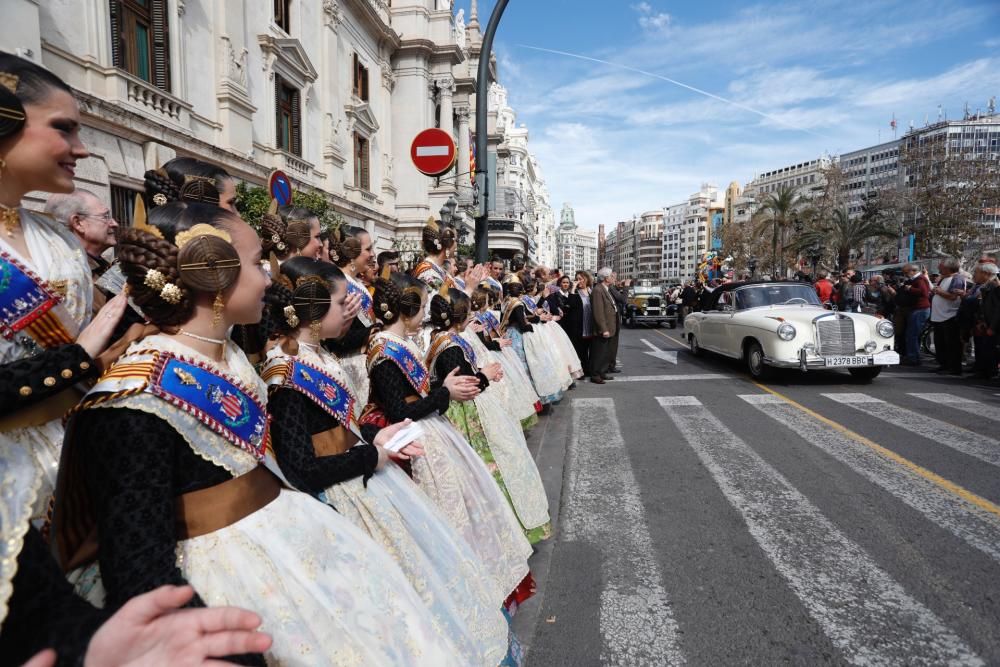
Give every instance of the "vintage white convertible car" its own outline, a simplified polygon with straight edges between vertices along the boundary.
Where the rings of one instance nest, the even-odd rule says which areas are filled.
[[[684,320],[685,334],[691,353],[698,357],[707,351],[743,360],[752,376],[757,379],[765,379],[773,368],[824,369],[846,368],[859,381],[870,381],[879,375],[885,366],[899,364],[899,355],[893,350],[894,330],[891,321],[864,314],[832,312],[823,308],[813,287],[806,283],[777,281],[734,283],[715,289],[702,312],[692,313]]]

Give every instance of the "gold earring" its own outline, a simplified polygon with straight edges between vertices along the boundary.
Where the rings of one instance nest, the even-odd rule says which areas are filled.
[[[7,166],[5,160],[2,158],[0,158],[0,181],[2,181],[3,173]]]
[[[217,325],[221,322],[222,316],[224,310],[225,304],[222,297],[222,292],[220,289],[217,293],[213,303],[213,325]]]
[[[313,340],[319,342],[320,338],[321,321],[317,319],[312,321],[309,326],[311,334]]]

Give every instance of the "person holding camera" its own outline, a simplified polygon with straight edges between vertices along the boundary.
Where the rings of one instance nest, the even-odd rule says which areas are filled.
[[[901,361],[901,365],[920,366],[919,340],[921,333],[930,315],[930,306],[931,286],[929,280],[922,272],[920,266],[911,263],[902,268],[905,279],[897,293],[897,296],[903,295],[903,309],[908,310],[905,329],[905,356]]]

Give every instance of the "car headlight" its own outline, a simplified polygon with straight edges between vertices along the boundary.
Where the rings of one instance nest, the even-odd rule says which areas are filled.
[[[874,353],[877,348],[877,344],[875,340],[870,340],[865,343],[864,348],[865,352],[869,354]]]
[[[894,335],[894,326],[889,320],[883,319],[876,324],[876,331],[882,338],[892,338]]]
[[[795,338],[796,334],[796,330],[794,326],[786,322],[779,325],[777,329],[777,333],[780,339],[784,341],[789,341]]]

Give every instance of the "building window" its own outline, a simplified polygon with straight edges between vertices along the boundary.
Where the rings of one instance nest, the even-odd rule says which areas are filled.
[[[140,190],[112,184],[110,187],[110,205],[111,213],[114,218],[122,228],[131,227],[133,220],[133,213],[136,194],[142,192]]]
[[[290,20],[289,22],[291,0],[274,0],[274,6],[273,10],[274,14],[273,18],[276,25],[283,30],[286,34],[290,34]]]
[[[354,136],[354,183],[356,187],[366,191],[370,191],[370,161],[369,140],[356,133]]]
[[[110,13],[113,65],[165,91],[170,91],[170,67],[167,10],[167,0],[110,0]]]
[[[369,74],[368,69],[361,64],[361,60],[358,54],[354,52],[353,57],[353,94],[363,101],[369,101]]]
[[[301,121],[300,94],[299,90],[288,84],[280,75],[275,74],[276,141],[276,147],[282,150],[295,155],[301,155]]]

